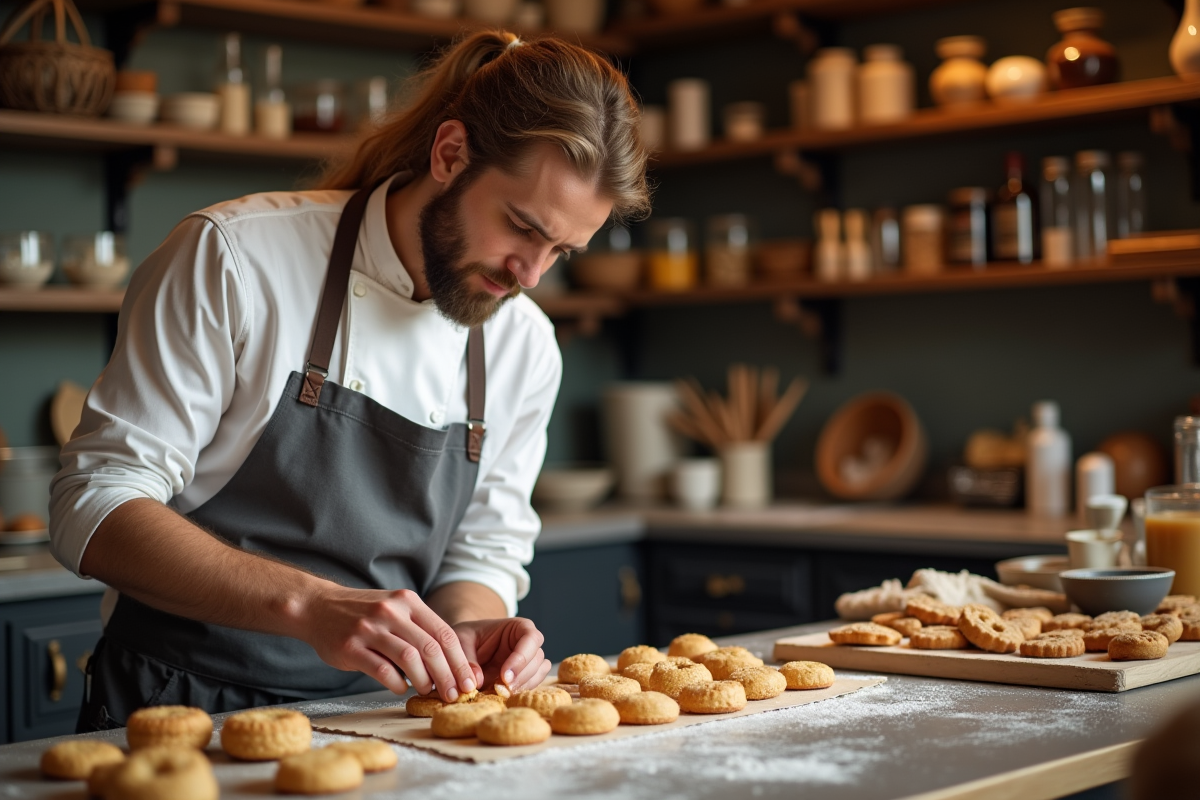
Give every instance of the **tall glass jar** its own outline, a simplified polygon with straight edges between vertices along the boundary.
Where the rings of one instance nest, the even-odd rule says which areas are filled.
[[[1042,179],[1040,188],[1042,219],[1042,250],[1043,264],[1049,268],[1061,268],[1070,266],[1074,260],[1074,233],[1072,219],[1070,164],[1066,157],[1053,156],[1042,159]]]
[[[259,93],[255,105],[255,128],[258,135],[268,138],[283,139],[290,136],[292,126],[291,109],[282,87],[282,49],[280,45],[273,44],[267,46],[263,52],[262,71]]]
[[[665,218],[650,221],[648,225],[648,281],[651,288],[662,291],[682,291],[694,287],[697,282],[699,260],[694,226],[689,220],[682,218]]]
[[[1174,485],[1151,488],[1145,494],[1145,540],[1147,565],[1172,569],[1176,572],[1170,592],[1174,594],[1200,594],[1200,485]]]
[[[967,264],[982,268],[988,261],[988,191],[981,187],[964,187],[950,191],[948,196],[949,212],[947,239],[947,260],[952,263]]]
[[[1111,161],[1108,152],[1097,150],[1089,150],[1076,153],[1076,255],[1079,260],[1104,259],[1107,254],[1107,244],[1111,230],[1109,205],[1111,196],[1109,173]]]
[[[1126,238],[1145,231],[1146,202],[1143,177],[1144,171],[1144,157],[1140,152],[1126,151],[1118,154],[1117,159],[1118,172],[1116,186],[1116,238]]]
[[[707,283],[720,286],[740,286],[749,282],[751,269],[752,231],[752,221],[744,214],[728,214],[710,217],[707,221],[706,230],[705,265]]]
[[[250,85],[243,67],[241,35],[237,33],[229,33],[223,38],[221,48],[221,66],[217,79],[216,92],[219,98],[219,128],[226,135],[243,136],[249,133],[251,124],[250,115],[251,102]]]
[[[1175,417],[1174,426],[1175,484],[1200,484],[1200,417],[1190,416]]]

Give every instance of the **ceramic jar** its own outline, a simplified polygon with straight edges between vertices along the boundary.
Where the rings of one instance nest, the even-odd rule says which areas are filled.
[[[852,127],[855,121],[854,85],[857,61],[854,51],[848,48],[823,48],[817,52],[808,65],[808,75],[811,94],[813,128],[828,130],[843,130]]]
[[[858,95],[859,121],[863,124],[884,124],[902,121],[913,113],[915,106],[915,80],[913,67],[902,59],[902,49],[897,45],[877,44],[864,47],[864,62],[858,69]]]
[[[680,78],[672,81],[667,85],[668,105],[668,134],[672,149],[683,151],[692,151],[702,149],[709,144],[711,137],[710,87],[707,81],[695,78]]]
[[[1025,102],[1033,100],[1046,91],[1047,85],[1046,67],[1036,59],[1026,56],[1009,56],[998,60],[989,68],[986,78],[986,87],[988,96],[995,100],[1011,102]]]
[[[1061,10],[1053,14],[1055,27],[1063,34],[1063,39],[1052,46],[1047,53],[1046,60],[1051,85],[1057,89],[1068,89],[1110,83],[1116,80],[1119,65],[1115,49],[1112,45],[1098,37],[1097,32],[1104,24],[1104,12],[1097,8],[1082,7]]]
[[[1169,58],[1174,71],[1180,76],[1200,74],[1200,0],[1186,0],[1184,12],[1178,28],[1171,42],[1169,50]]]
[[[984,100],[987,69],[981,60],[986,51],[986,44],[981,36],[954,36],[939,39],[936,44],[936,53],[943,61],[933,72],[930,79],[930,90],[935,103],[944,106],[970,105]]]

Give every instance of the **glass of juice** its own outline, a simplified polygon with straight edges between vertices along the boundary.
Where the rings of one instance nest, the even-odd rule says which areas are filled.
[[[1155,487],[1148,490],[1145,496],[1146,506],[1145,529],[1147,565],[1173,569],[1176,573],[1171,593],[1200,595],[1200,484],[1183,485]]]

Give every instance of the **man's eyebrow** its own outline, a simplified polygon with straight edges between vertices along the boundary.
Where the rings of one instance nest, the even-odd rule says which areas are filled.
[[[526,212],[516,207],[510,202],[504,203],[510,211],[524,223],[539,233],[546,241],[553,241],[553,237],[550,236],[538,220]],[[565,244],[562,246],[571,251],[582,253],[587,251],[587,245],[573,245]]]

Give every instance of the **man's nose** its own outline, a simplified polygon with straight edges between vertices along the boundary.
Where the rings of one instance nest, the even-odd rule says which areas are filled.
[[[541,253],[535,258],[524,258],[515,255],[508,258],[505,266],[516,278],[523,289],[532,289],[537,285],[543,271],[541,267],[542,261],[551,256],[547,253]]]

